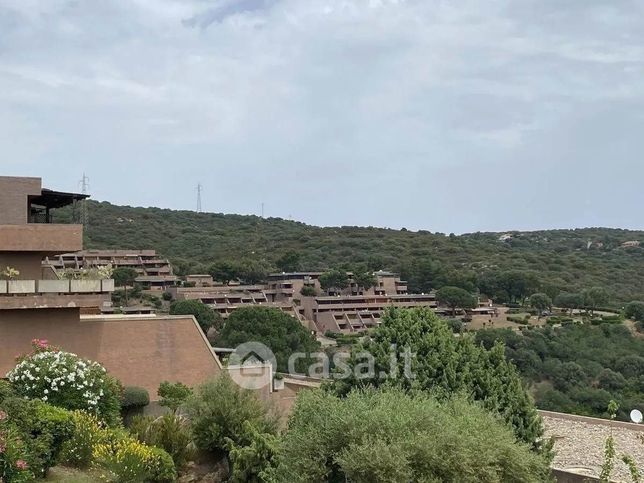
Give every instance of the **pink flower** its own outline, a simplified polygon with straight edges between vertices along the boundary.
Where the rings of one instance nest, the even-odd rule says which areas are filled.
[[[28,469],[28,463],[23,460],[17,460],[15,464],[18,469],[20,470],[24,470]]]

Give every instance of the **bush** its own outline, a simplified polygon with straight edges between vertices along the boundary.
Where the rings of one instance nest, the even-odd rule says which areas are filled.
[[[317,292],[315,288],[310,286],[303,286],[301,290],[300,289],[300,293],[302,296],[313,297],[317,295]]]
[[[270,472],[279,481],[354,481],[359,482],[382,481],[455,481],[464,483],[486,481],[516,481],[535,482],[548,480],[549,469],[547,460],[531,451],[527,444],[517,443],[511,429],[479,406],[458,398],[440,402],[428,395],[420,393],[409,395],[400,390],[383,389],[355,391],[342,400],[317,389],[300,393],[288,424],[289,429],[283,438],[275,469]]]
[[[63,444],[61,456],[61,462],[68,466],[81,469],[85,469],[91,466],[93,459],[93,448],[97,445],[106,441],[107,433],[96,416],[87,413],[83,411],[73,411],[72,416],[74,428],[71,438]]]
[[[172,293],[168,292],[163,292],[162,297],[163,300],[167,301],[171,301],[173,300],[173,296]]]
[[[121,403],[121,407],[125,409],[137,408],[141,408],[146,406],[150,404],[150,399],[148,391],[144,388],[135,386],[125,386]]]
[[[34,350],[30,355],[20,357],[17,365],[7,376],[17,394],[29,399],[39,399],[56,406],[71,410],[83,410],[95,413],[109,424],[118,424],[120,420],[120,385],[116,380],[107,375],[106,370],[98,363],[82,359],[76,355],[49,346],[43,341],[35,340],[33,344]]]
[[[160,385],[157,393],[160,398],[159,403],[162,406],[170,409],[175,412],[183,405],[192,394],[192,389],[180,382],[175,383],[171,383],[167,381],[163,381]]]
[[[94,464],[96,468],[107,472],[102,478],[113,479],[120,483],[137,483],[149,481],[162,483],[175,481],[177,476],[176,470],[171,458],[166,452],[159,448],[150,447],[132,438],[124,437],[119,433],[114,433],[105,441],[96,445],[93,451]]]
[[[46,475],[48,469],[58,463],[63,443],[73,434],[73,422],[71,414],[67,411],[36,400],[30,401],[15,397],[5,399],[2,404],[2,409],[15,434],[26,444],[26,453],[21,456],[28,462],[30,470],[39,477]]]
[[[244,424],[247,420],[255,429],[263,433],[275,434],[277,430],[277,418],[269,412],[268,407],[251,391],[242,389],[234,383],[228,374],[224,373],[215,379],[205,383],[197,388],[194,394],[186,403],[186,412],[192,424],[192,430],[195,443],[199,449],[210,451],[226,450],[230,443],[243,446],[250,444],[248,432],[244,430]]]
[[[6,415],[0,411],[0,481],[7,483],[20,483],[33,481],[35,477],[34,473],[31,471],[29,463],[24,459],[28,453],[28,449],[19,432],[5,421]]]
[[[189,422],[183,417],[173,413],[167,414],[155,419],[148,417],[137,417],[133,419],[129,429],[134,437],[145,444],[161,448],[169,454],[177,468],[183,466],[190,458],[193,452],[192,443],[192,439]]]

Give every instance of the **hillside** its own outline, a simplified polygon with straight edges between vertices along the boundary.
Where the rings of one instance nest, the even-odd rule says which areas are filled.
[[[621,243],[628,241],[644,241],[644,232],[601,228],[523,232],[514,232],[508,241],[500,241],[501,233],[478,233],[455,236],[421,231],[396,230],[368,227],[340,227],[322,228],[276,218],[177,211],[154,208],[136,208],[92,201],[89,205],[89,227],[86,231],[86,248],[152,248],[171,259],[180,272],[205,272],[213,262],[246,259],[258,261],[274,267],[279,257],[289,252],[296,252],[300,257],[299,265],[301,269],[315,270],[338,266],[364,265],[371,269],[386,269],[400,272],[410,283],[410,290],[425,291],[444,285],[459,285],[465,288],[494,292],[495,275],[510,270],[523,272],[539,288],[555,295],[558,291],[577,291],[593,286],[600,286],[609,290],[613,306],[632,300],[644,300],[644,248],[622,248]],[[72,215],[70,211],[61,210],[55,214],[58,221],[69,221]]]

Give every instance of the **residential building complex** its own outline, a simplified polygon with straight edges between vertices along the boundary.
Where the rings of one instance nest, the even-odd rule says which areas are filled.
[[[376,285],[365,290],[359,287],[353,282],[349,273],[350,285],[339,294],[329,295],[322,290],[319,279],[323,272],[270,273],[266,285],[214,285],[202,275],[189,276],[185,279],[199,285],[195,287],[174,287],[169,290],[177,301],[195,299],[207,304],[225,318],[241,306],[260,305],[277,308],[297,318],[303,325],[311,330],[321,333],[328,331],[337,332],[359,332],[377,326],[385,309],[390,306],[401,307],[424,307],[437,308],[435,294],[407,295],[407,283],[393,273],[381,271],[374,273]],[[311,287],[316,295],[306,296],[301,293],[304,287]]]

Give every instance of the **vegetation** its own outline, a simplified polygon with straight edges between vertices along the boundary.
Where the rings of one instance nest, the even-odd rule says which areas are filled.
[[[117,287],[123,287],[125,305],[127,306],[129,302],[128,291],[128,287],[133,286],[138,275],[137,271],[135,269],[128,267],[119,267],[114,269],[112,273],[113,278]]]
[[[476,298],[466,290],[459,287],[446,286],[439,289],[436,294],[438,302],[448,306],[448,307],[452,309],[452,315],[455,316],[457,308],[466,309],[472,309],[476,307],[477,303]]]
[[[505,329],[493,329],[478,331],[475,340],[491,350],[499,340],[504,343],[506,357],[517,367],[525,381],[532,385],[537,405],[542,409],[601,417],[606,417],[606,408],[611,399],[619,402],[620,408],[617,415],[620,420],[627,420],[630,409],[644,406],[644,339],[636,337],[623,324],[603,323],[599,325],[581,324],[571,324],[556,328],[551,327],[535,328],[518,333]]]
[[[192,455],[192,438],[189,421],[184,417],[175,413],[168,413],[157,418],[140,416],[135,418],[129,426],[129,430],[137,440],[150,446],[154,446],[162,449],[171,456],[176,468],[182,468]]]
[[[298,320],[278,309],[259,306],[249,306],[236,309],[228,318],[216,342],[218,346],[233,348],[242,343],[253,341],[262,343],[271,349],[276,358],[278,371],[288,372],[288,359],[295,352],[311,353],[319,350],[319,344],[314,337]],[[297,361],[296,368],[299,370],[308,365],[309,358],[302,358]]]
[[[104,395],[104,383],[109,377],[93,363],[77,359],[71,354],[48,347],[43,341],[35,341],[36,351],[32,354],[19,358],[19,363],[8,382],[0,381],[0,480],[6,483],[26,482],[46,477],[50,468],[62,463],[82,469],[93,469],[95,477],[89,481],[142,482],[171,482],[176,480],[176,471],[171,456],[160,448],[139,443],[120,428],[122,424],[117,412],[113,421],[96,408],[101,404],[90,402],[100,400]],[[76,391],[76,384],[82,384],[86,392],[79,397]],[[74,412],[63,408],[82,406]],[[105,426],[105,420],[111,422],[115,428]],[[61,374],[74,377],[62,379]]]
[[[221,326],[223,322],[221,316],[210,307],[199,300],[183,300],[174,302],[171,304],[169,313],[172,315],[193,315],[199,324],[203,332],[206,333],[212,327],[218,330]]]
[[[322,391],[306,391],[300,394],[283,440],[275,473],[278,481],[352,481],[357,482],[390,481],[440,481],[485,482],[510,481],[539,482],[548,480],[548,463],[544,458],[532,452],[527,444],[517,444],[511,431],[480,407],[460,398],[440,402],[425,393],[408,395],[399,390],[355,391],[342,400]]]
[[[322,289],[328,292],[330,291],[339,292],[348,287],[350,282],[347,274],[345,270],[336,269],[325,272],[320,275],[319,279],[320,285]]]
[[[454,337],[452,329],[430,309],[414,309],[410,310],[390,309],[365,343],[353,347],[347,366],[351,369],[349,377],[335,380],[333,388],[337,394],[346,394],[354,387],[377,387],[383,385],[393,385],[408,390],[428,390],[438,397],[448,397],[459,392],[470,394],[474,400],[481,401],[485,408],[501,415],[514,430],[519,439],[536,446],[543,433],[542,423],[516,369],[505,361],[503,346],[498,344],[488,349],[477,346],[472,336]],[[371,375],[362,374],[357,368],[364,367],[365,361],[362,355],[366,351],[374,356],[374,370]],[[394,365],[391,359],[392,343],[398,353]],[[389,374],[384,379],[381,374]]]
[[[233,448],[238,452],[243,448],[256,444],[255,439],[256,433],[263,435],[276,435],[278,426],[276,417],[263,402],[259,400],[256,394],[248,390],[242,389],[231,380],[230,376],[226,372],[216,379],[199,386],[186,405],[186,411],[192,425],[192,432],[195,444],[201,450],[228,454]],[[238,472],[244,469],[238,468]]]
[[[601,228],[523,232],[512,232],[509,241],[499,241],[499,233],[477,233],[455,236],[425,231],[402,231],[369,227],[338,227],[320,228],[281,219],[129,207],[88,201],[90,223],[85,232],[87,248],[154,248],[172,261],[178,273],[213,273],[207,269],[214,264],[236,264],[238,260],[257,261],[265,269],[279,269],[278,262],[287,254],[297,254],[298,266],[311,270],[325,270],[335,267],[353,269],[357,263],[371,270],[385,269],[401,273],[409,283],[409,291],[424,292],[444,286],[458,286],[473,293],[477,289],[501,302],[518,301],[541,290],[554,300],[561,291],[578,293],[593,286],[606,289],[615,305],[644,299],[644,248],[621,248],[623,241],[644,240],[644,232]],[[72,209],[62,209],[55,212],[56,221],[63,222],[72,220]],[[294,265],[280,263],[283,269]],[[234,272],[227,280],[238,278]],[[214,277],[225,282],[225,277]]]
[[[33,353],[18,358],[18,364],[7,376],[17,394],[28,399],[38,399],[59,407],[71,410],[81,409],[95,414],[108,424],[116,424],[119,420],[121,388],[118,382],[106,374],[106,370],[98,363],[82,359],[75,355],[48,345],[46,341],[33,340]]]
[[[149,392],[145,388],[134,386],[125,386],[121,403],[121,407],[125,409],[140,408],[147,406],[150,402]]]
[[[175,414],[181,406],[186,402],[193,392],[191,388],[179,382],[175,383],[171,383],[167,381],[161,383],[157,393],[160,398],[159,403],[161,406],[169,408]]]
[[[518,439],[536,446],[543,433],[542,423],[516,369],[505,360],[503,345],[497,344],[486,349],[477,345],[473,337],[466,334],[460,337],[454,337],[452,329],[430,309],[389,309],[383,318],[381,325],[374,330],[369,340],[354,347],[347,365],[351,370],[349,377],[334,381],[333,390],[339,394],[346,394],[355,387],[378,387],[384,385],[392,385],[408,390],[422,390],[430,392],[438,397],[449,398],[455,393],[464,392],[481,402],[485,408],[502,416],[514,430]],[[363,374],[359,369],[365,365],[364,350],[374,356],[373,366],[374,370],[371,375]],[[392,343],[398,353],[394,364],[391,359]],[[382,373],[390,375],[384,379]]]

